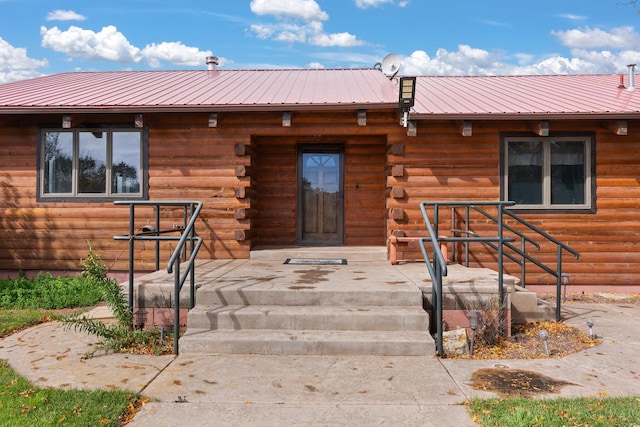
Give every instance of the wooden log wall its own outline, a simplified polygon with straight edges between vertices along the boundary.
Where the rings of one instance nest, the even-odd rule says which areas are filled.
[[[261,150],[254,142],[262,137],[283,137],[293,141],[315,141],[329,136],[331,141],[344,141],[352,156],[369,158],[361,148],[368,144],[372,145],[371,155],[378,156],[379,169],[383,171],[385,135],[398,125],[394,111],[371,111],[366,116],[366,126],[362,125],[362,115],[355,111],[291,113],[291,127],[282,127],[282,113],[218,113],[213,121],[208,113],[142,114],[143,123],[148,129],[148,192],[150,200],[200,200],[205,204],[196,230],[206,240],[199,256],[203,258],[248,258],[251,247],[258,243],[260,227],[276,227],[268,223],[275,216],[270,212],[261,217],[259,211],[257,154]],[[88,253],[88,240],[96,251],[102,254],[106,265],[113,271],[126,271],[128,264],[127,242],[113,240],[113,236],[129,233],[129,208],[108,202],[36,202],[37,130],[39,126],[61,127],[62,114],[49,115],[0,117],[0,234],[0,271],[78,270],[80,262]],[[373,192],[379,191],[379,202],[368,196],[366,200],[350,197],[355,206],[381,205],[375,213],[381,221],[375,231],[356,229],[353,234],[360,236],[359,244],[384,244],[384,175],[377,184],[367,182],[376,174],[368,172],[363,184]],[[115,124],[134,125],[134,114],[72,114],[72,127]],[[136,270],[153,270],[155,243],[136,242]],[[271,153],[260,164],[277,166],[290,161],[286,151],[295,152],[293,142],[284,151]],[[153,210],[137,208],[136,225],[154,222]],[[165,209],[162,213],[162,224],[181,223],[182,213]],[[163,244],[161,260],[166,260],[173,246]],[[285,181],[278,191],[283,194],[293,187]],[[295,167],[295,155],[287,168]],[[351,167],[363,169],[358,162]],[[287,232],[295,222],[287,223]],[[269,242],[269,232],[263,236]]]
[[[567,254],[563,258],[563,271],[570,274],[570,285],[574,287],[640,286],[640,170],[640,157],[634,154],[640,152],[640,121],[629,122],[627,135],[618,135],[601,122],[595,121],[549,121],[550,132],[595,132],[596,162],[596,213],[518,213],[525,219],[581,253],[578,260]],[[484,200],[498,200],[500,195],[500,132],[530,132],[530,124],[524,121],[512,122],[503,121],[474,123],[472,136],[465,137],[449,122],[418,122],[417,137],[407,138],[397,135],[390,135],[387,150],[387,186],[391,195],[387,200],[388,213],[387,226],[389,234],[413,236],[424,236],[426,232],[418,204],[423,201]],[[493,268],[497,265],[494,253],[477,243],[471,252],[472,265]],[[556,283],[554,278],[535,267],[527,267],[527,281],[528,285],[547,285]],[[399,246],[398,259],[422,259],[418,244],[410,243]],[[555,267],[556,245],[545,245],[540,252],[531,253]],[[441,213],[440,229],[450,230],[450,213]],[[512,263],[507,269],[519,277],[520,267]]]

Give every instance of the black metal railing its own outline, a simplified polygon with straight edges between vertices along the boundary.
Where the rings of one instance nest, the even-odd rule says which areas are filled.
[[[160,242],[178,241],[167,264],[167,272],[174,275],[174,355],[179,353],[178,343],[180,331],[180,294],[186,279],[190,277],[189,298],[189,310],[195,306],[195,259],[203,241],[195,232],[195,224],[202,207],[202,203],[198,201],[132,201],[123,200],[113,202],[117,205],[129,205],[130,209],[129,234],[114,236],[115,240],[129,240],[129,262],[128,301],[129,307],[133,310],[134,304],[133,297],[134,293],[135,253],[135,241],[155,241],[155,269],[160,270]],[[170,227],[163,228],[160,211],[168,208],[182,208],[182,224],[175,223],[175,217],[171,217],[172,223]],[[136,207],[154,208],[154,224],[147,223],[141,227],[135,225]],[[181,274],[181,262],[185,262],[184,273]],[[177,235],[170,235],[174,233],[180,233]]]
[[[561,321],[562,256],[565,251],[571,254],[578,260],[579,253],[506,208],[516,204],[510,201],[468,201],[452,202],[440,201],[438,202],[422,202],[420,208],[430,237],[421,240],[421,249],[433,284],[432,291],[433,319],[436,323],[438,352],[442,356],[442,275],[438,276],[437,266],[441,261],[442,254],[439,244],[451,242],[453,246],[452,251],[454,262],[457,253],[456,244],[464,243],[464,264],[469,265],[469,247],[471,243],[482,243],[495,250],[497,254],[498,287],[500,307],[504,305],[504,264],[505,258],[514,262],[521,267],[521,283],[526,287],[526,263],[529,262],[556,278],[556,321]],[[557,245],[555,270],[527,253],[527,245],[532,245],[538,252],[542,246],[537,239]],[[439,232],[441,206],[451,209],[451,223],[448,230],[452,237],[442,236]],[[426,245],[430,241],[434,253],[434,264],[431,266]],[[505,216],[513,220],[528,232],[524,232],[515,226],[505,223]],[[471,212],[477,212],[485,221],[471,220]],[[481,237],[486,232],[486,228],[495,229],[495,236]],[[471,229],[471,222],[479,223],[484,230]],[[426,207],[432,208],[433,213],[433,225]],[[496,211],[495,215],[490,214],[485,208],[492,208]],[[464,210],[463,216],[458,212],[459,208]],[[520,248],[512,243],[520,241]],[[528,233],[533,233],[535,238],[530,237]]]

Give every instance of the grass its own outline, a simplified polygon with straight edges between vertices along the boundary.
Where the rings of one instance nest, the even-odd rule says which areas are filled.
[[[139,394],[127,391],[101,390],[90,391],[70,389],[38,388],[12,370],[6,361],[0,360],[0,426],[120,426],[135,414],[138,407],[146,401]],[[18,331],[42,322],[62,319],[71,312],[79,312],[81,307],[93,306],[104,299],[101,284],[87,276],[53,277],[49,274],[40,274],[31,280],[21,275],[15,279],[0,280],[0,337],[4,337]]]
[[[133,392],[94,390],[96,391],[67,390],[48,388],[37,388],[24,378],[18,375],[9,367],[5,361],[0,361],[0,421],[1,425],[17,427],[25,426],[118,426],[122,425],[129,415],[141,401],[139,395]]]
[[[59,309],[71,307],[80,307],[93,306],[103,298],[101,289],[98,284],[84,276],[54,277],[49,273],[40,273],[34,278],[27,278],[21,274],[17,279],[0,279],[0,308],[9,309]]]
[[[37,324],[53,320],[59,320],[62,316],[53,311],[46,310],[26,309],[22,309],[10,310],[4,309],[0,311],[0,338],[5,337],[20,330],[33,326]]]
[[[640,397],[623,397],[607,398],[603,397],[564,399],[527,399],[520,396],[510,398],[480,399],[471,400],[468,404],[470,414],[475,422],[485,427],[494,426],[535,426],[539,427],[574,426],[607,427],[611,426],[624,427],[640,426]]]

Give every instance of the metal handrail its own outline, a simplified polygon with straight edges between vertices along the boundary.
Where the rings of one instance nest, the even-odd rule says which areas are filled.
[[[189,310],[195,306],[195,259],[204,240],[195,234],[195,223],[202,208],[202,202],[196,201],[136,201],[121,200],[113,202],[117,205],[130,205],[130,218],[129,235],[114,236],[114,240],[129,240],[129,307],[133,310],[134,266],[134,241],[139,240],[146,240],[155,241],[155,260],[156,270],[159,270],[160,241],[178,241],[176,246],[167,264],[167,270],[169,274],[174,273],[174,355],[179,353],[178,343],[180,330],[180,292],[187,278],[190,277]],[[152,206],[155,210],[155,228],[151,231],[146,231],[135,233],[135,206]],[[160,226],[160,207],[183,207],[183,223],[181,227],[162,230]],[[184,273],[180,274],[180,264],[182,257],[186,259],[187,243],[190,242],[189,256],[186,261]],[[180,236],[164,236],[159,234],[167,232],[180,232]]]
[[[505,257],[521,265],[522,269],[522,281],[525,279],[525,263],[528,261],[556,277],[556,321],[561,321],[562,252],[566,251],[574,255],[575,259],[579,259],[579,253],[542,230],[507,209],[507,207],[515,205],[513,201],[460,201],[456,202],[439,201],[435,202],[421,202],[420,207],[430,237],[421,239],[421,250],[433,284],[432,289],[433,320],[435,320],[437,331],[437,347],[439,355],[443,356],[442,339],[443,322],[442,315],[442,276],[439,272],[438,267],[442,262],[446,266],[440,247],[440,242],[465,243],[465,263],[468,267],[469,255],[469,244],[475,242],[484,243],[497,251],[498,273],[498,282],[500,301],[500,307],[504,303],[503,266]],[[557,253],[556,270],[552,269],[538,260],[526,253],[526,243],[531,244],[540,251],[540,243],[503,221],[504,214],[508,216],[537,234],[542,238],[557,245]],[[482,237],[474,231],[469,229],[469,210],[474,210],[497,225],[497,237]],[[451,231],[454,237],[441,237],[438,232],[439,222],[439,208],[444,206],[452,209],[452,217]],[[465,229],[455,228],[455,209],[465,207]],[[433,247],[434,256],[433,267],[429,262],[429,255],[425,245],[429,241]],[[498,212],[497,216],[491,215],[480,207],[495,207]],[[433,217],[434,221],[432,226],[426,206],[432,207],[434,212]],[[521,245],[520,249],[512,244],[516,238],[520,239]],[[510,253],[504,251],[504,247],[511,250],[521,258],[518,258]],[[512,233],[517,237],[505,236],[505,230]],[[455,237],[456,236],[464,233],[465,237]],[[456,252],[454,247],[452,253]]]
[[[437,350],[439,355],[443,357],[443,326],[442,303],[442,277],[447,276],[447,263],[442,252],[437,240],[437,235],[432,226],[425,208],[422,203],[420,207],[427,229],[429,233],[429,237],[420,239],[420,246],[423,256],[426,265],[432,281],[432,305],[434,308],[432,311],[432,321],[435,321],[437,329],[436,333],[437,337],[436,342]],[[429,262],[429,258],[426,246],[427,241],[430,241],[434,251],[433,261],[433,265]]]

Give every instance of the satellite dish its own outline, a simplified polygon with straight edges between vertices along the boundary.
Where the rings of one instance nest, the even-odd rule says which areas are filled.
[[[399,55],[391,53],[384,57],[380,66],[381,71],[387,76],[391,78],[395,76],[399,71],[401,64],[401,60]]]

